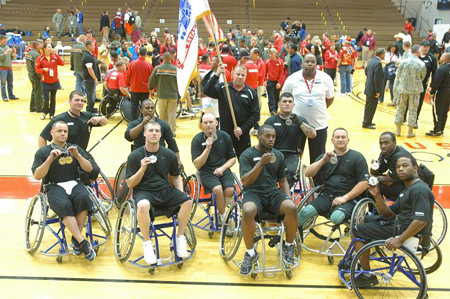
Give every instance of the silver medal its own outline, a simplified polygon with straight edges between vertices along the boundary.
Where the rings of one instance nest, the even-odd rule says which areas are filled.
[[[332,156],[330,159],[330,163],[332,164],[336,164],[338,161],[337,157],[336,156]]]
[[[152,155],[148,158],[150,158],[150,163],[153,164],[157,162],[157,157],[154,155]]]
[[[277,160],[275,155],[273,155],[270,160],[269,162],[271,163],[275,163],[276,161]]]
[[[285,123],[286,123],[287,126],[291,126],[293,122],[292,119],[288,118]]]
[[[376,186],[378,184],[378,180],[377,177],[372,176],[372,177],[369,178],[369,185],[372,186]]]
[[[211,136],[211,137],[215,142],[218,138],[218,137],[217,133],[213,133]]]

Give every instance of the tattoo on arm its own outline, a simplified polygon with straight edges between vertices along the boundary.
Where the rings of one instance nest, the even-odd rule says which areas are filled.
[[[300,126],[302,130],[305,134],[305,135],[309,136],[310,135],[314,132],[314,129],[312,127],[305,123],[301,123],[303,124]]]

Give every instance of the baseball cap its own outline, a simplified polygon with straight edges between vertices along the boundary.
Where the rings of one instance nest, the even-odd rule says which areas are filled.
[[[421,43],[421,46],[430,46],[430,45],[429,41],[425,40]]]
[[[240,56],[243,57],[249,58],[251,57],[248,51],[244,49],[240,51]]]

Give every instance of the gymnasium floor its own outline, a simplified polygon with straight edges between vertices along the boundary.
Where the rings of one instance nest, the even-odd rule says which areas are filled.
[[[293,280],[288,280],[282,272],[275,278],[267,278],[260,274],[255,280],[248,277],[240,277],[238,268],[232,263],[226,264],[219,256],[219,242],[218,233],[210,240],[206,232],[195,230],[198,243],[195,256],[180,270],[175,267],[158,269],[153,276],[144,269],[138,268],[128,263],[122,264],[115,258],[112,238],[100,251],[96,259],[91,264],[80,257],[70,256],[59,265],[56,260],[37,253],[32,257],[24,249],[24,221],[29,198],[39,191],[39,182],[32,181],[30,169],[37,146],[37,138],[46,122],[39,119],[40,114],[28,112],[30,87],[25,67],[17,64],[14,68],[14,90],[20,101],[0,102],[0,207],[2,245],[0,249],[0,289],[2,298],[54,298],[58,297],[73,298],[81,296],[98,297],[142,297],[178,294],[182,297],[236,297],[285,298],[296,297],[321,298],[354,297],[354,293],[346,289],[340,282],[337,275],[337,267],[329,265],[326,258],[303,250],[301,266],[293,271]],[[349,147],[362,152],[368,161],[379,155],[378,138],[381,132],[394,130],[395,110],[386,105],[390,98],[387,94],[386,103],[378,106],[374,121],[377,125],[377,130],[362,129],[364,74],[361,70],[357,70],[354,77],[354,91],[351,96],[337,97],[329,110],[329,130],[343,126],[349,131],[350,141]],[[421,116],[416,138],[400,137],[398,143],[413,152],[415,157],[428,166],[436,175],[434,190],[438,200],[446,209],[450,208],[450,195],[448,171],[450,164],[450,137],[434,138],[425,137],[425,133],[432,128],[431,106],[425,103]],[[130,146],[123,136],[126,126],[125,121],[91,152],[109,178],[114,177],[120,164],[126,160]],[[190,160],[190,139],[199,131],[198,118],[178,120],[177,141],[187,174],[194,173],[194,167]],[[440,246],[444,255],[444,263],[438,271],[428,276],[429,297],[450,298],[450,289],[447,284],[450,268],[445,257],[450,248],[450,241],[448,237]],[[75,79],[69,70],[69,66],[64,66],[60,71],[60,78],[64,90],[58,92],[57,113],[66,111],[69,92],[73,90]],[[121,120],[120,114],[115,114],[105,128],[94,128],[88,149],[92,146]],[[134,256],[142,251],[140,241],[136,240]],[[268,117],[267,106],[263,105],[262,122]],[[111,223],[115,225],[116,210],[110,214]],[[51,237],[46,231],[42,248]],[[407,129],[405,125],[402,132],[405,137]],[[330,141],[326,149],[332,149]],[[238,174],[238,166],[232,169]],[[242,258],[242,250],[237,257]]]

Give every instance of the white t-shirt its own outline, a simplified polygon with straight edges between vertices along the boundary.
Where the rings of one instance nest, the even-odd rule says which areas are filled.
[[[288,92],[293,93],[295,105],[293,111],[296,114],[305,118],[310,125],[314,126],[316,130],[326,129],[327,125],[327,119],[328,115],[327,111],[326,98],[334,98],[334,86],[333,81],[330,76],[320,70],[316,70],[316,74],[314,79],[308,81],[311,91],[309,91],[303,75],[303,70],[301,70],[288,77],[283,86],[282,92]]]

